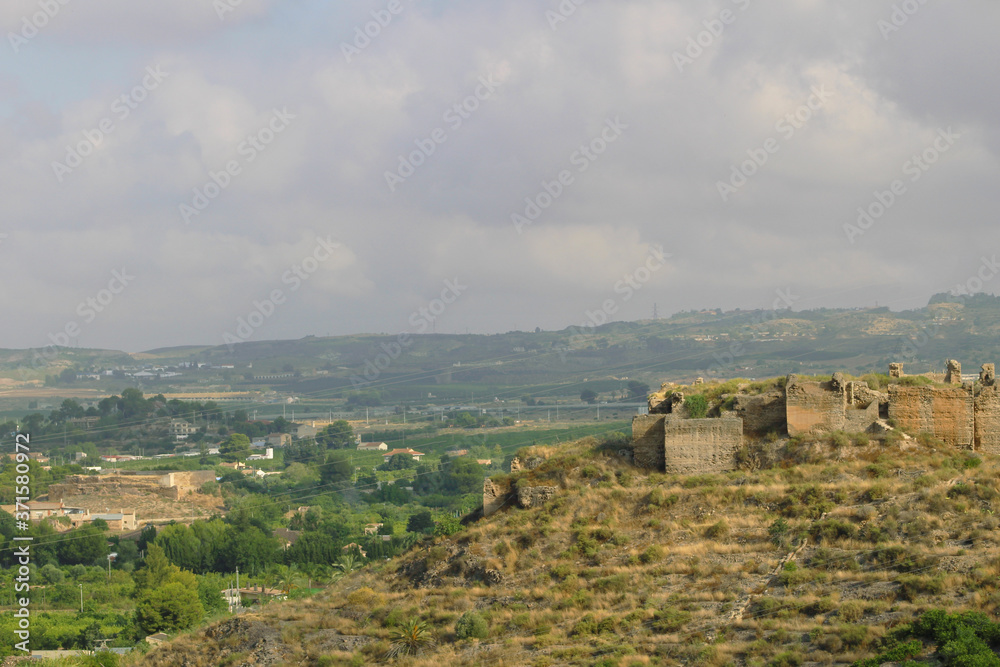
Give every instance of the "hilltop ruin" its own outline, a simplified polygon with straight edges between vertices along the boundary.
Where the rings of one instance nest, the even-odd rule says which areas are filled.
[[[724,411],[720,417],[693,419],[685,408],[685,394],[670,390],[667,384],[649,397],[649,414],[633,418],[634,463],[642,467],[686,474],[730,471],[736,468],[735,454],[744,444],[744,437],[760,438],[770,434],[793,436],[841,431],[881,436],[897,427],[911,432],[927,432],[948,445],[967,450],[1000,454],[1000,395],[993,363],[982,364],[980,375],[963,378],[959,361],[948,360],[945,373],[920,376],[926,384],[906,382],[902,363],[889,364],[890,383],[884,393],[869,387],[867,381],[847,380],[842,373],[834,373],[828,382],[805,381],[792,374],[774,389],[756,395],[738,394],[730,398],[731,410]]]

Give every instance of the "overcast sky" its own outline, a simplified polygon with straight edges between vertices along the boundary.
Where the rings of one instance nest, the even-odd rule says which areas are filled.
[[[923,306],[930,295],[964,284],[983,292],[1000,293],[991,259],[1000,252],[999,6],[996,2],[759,0],[676,2],[657,0],[354,1],[272,0],[4,0],[0,10],[0,295],[0,347],[39,347],[52,343],[137,351],[170,345],[223,343],[225,335],[252,340],[366,332],[489,332],[561,328],[603,318],[633,320],[695,308]]]

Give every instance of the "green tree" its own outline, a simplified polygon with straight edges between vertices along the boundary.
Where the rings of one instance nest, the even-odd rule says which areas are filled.
[[[93,526],[88,525],[70,532],[58,543],[57,551],[59,560],[63,565],[85,564],[90,565],[103,558],[108,552],[104,533],[99,529]]]
[[[442,473],[444,489],[453,494],[462,494],[473,493],[483,488],[484,473],[482,468],[474,459],[467,457],[459,457],[450,462]]]
[[[197,586],[192,587],[178,581],[174,581],[141,593],[136,608],[136,623],[145,632],[150,634],[162,631],[184,630],[193,626],[201,621],[205,612],[199,597]]]
[[[344,451],[331,451],[327,456],[320,472],[323,484],[328,485],[342,485],[351,480],[353,469],[350,457],[348,453]]]
[[[180,524],[166,525],[156,537],[155,543],[162,548],[168,559],[174,564],[184,569],[195,571],[200,571],[202,566],[201,549],[201,542],[188,525]]]
[[[342,449],[351,447],[355,441],[355,435],[353,430],[349,423],[345,420],[337,420],[320,431],[316,436],[316,440],[319,445],[327,449]]]
[[[580,395],[580,399],[585,402],[589,404],[595,403],[598,396],[596,392],[590,389],[584,389]]]
[[[416,467],[416,463],[410,455],[406,454],[395,454],[387,461],[383,465],[379,466],[379,469],[388,471],[409,469]]]
[[[420,533],[432,529],[435,525],[430,510],[424,510],[414,514],[409,517],[407,525],[407,530],[411,532]]]
[[[634,380],[630,380],[627,385],[629,394],[632,397],[641,397],[645,398],[648,394],[650,389],[649,385],[640,381]]]
[[[238,461],[244,461],[250,453],[251,449],[251,441],[247,436],[241,433],[233,433],[220,447],[220,453],[224,460],[231,462]]]

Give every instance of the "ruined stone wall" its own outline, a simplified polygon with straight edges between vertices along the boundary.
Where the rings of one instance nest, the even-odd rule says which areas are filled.
[[[770,432],[777,432],[783,435],[786,431],[786,407],[784,391],[776,390],[755,396],[737,395],[735,400],[734,411],[743,421],[743,433],[749,436],[762,437]]]
[[[57,503],[60,499],[74,496],[91,495],[113,496],[127,494],[153,493],[170,498],[176,499],[171,490],[160,486],[155,477],[121,474],[111,475],[92,476],[76,475],[67,477],[59,483],[50,485],[48,489],[49,500]]]
[[[849,407],[845,413],[845,417],[844,430],[852,433],[866,431],[873,423],[879,419],[879,403],[876,401],[871,401],[868,406],[863,408],[857,407]]]
[[[483,517],[489,516],[497,511],[506,504],[510,492],[497,486],[491,479],[487,478],[484,482],[483,497]]]
[[[197,471],[188,471],[169,473],[161,477],[158,481],[159,485],[166,488],[173,499],[177,499],[192,492],[196,492],[206,483],[216,479],[214,470],[201,470]]]
[[[1000,387],[992,385],[983,387],[975,399],[974,405],[975,419],[975,450],[993,454],[1000,454]]]
[[[975,438],[975,411],[972,387],[942,387],[890,385],[889,417],[897,422],[900,427],[919,432],[928,432],[949,445],[964,448],[972,448]]]
[[[845,392],[839,388],[835,389],[832,383],[802,382],[790,375],[786,388],[786,415],[788,434],[792,436],[804,433],[840,430],[845,427],[845,412],[847,405]]]
[[[665,417],[661,415],[640,415],[633,418],[632,426],[634,463],[638,467],[657,470],[664,470],[664,425]]]
[[[712,419],[677,419],[667,418],[664,423],[664,470],[668,472],[687,474],[694,474],[731,471],[735,469],[735,451],[743,445],[743,420],[736,418]]]

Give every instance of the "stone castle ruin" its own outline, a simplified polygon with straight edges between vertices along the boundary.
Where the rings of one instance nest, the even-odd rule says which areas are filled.
[[[804,381],[793,375],[788,376],[785,386],[759,395],[735,395],[732,402],[732,411],[719,418],[691,419],[685,410],[685,396],[679,392],[671,392],[666,385],[649,397],[650,414],[635,417],[633,421],[634,461],[638,466],[682,474],[721,472],[735,469],[735,453],[744,445],[744,435],[757,438],[776,432],[791,436],[839,431],[879,435],[891,430],[890,422],[901,428],[915,432],[926,432],[956,448],[1000,454],[1000,388],[996,383],[994,363],[983,364],[978,379],[963,379],[959,362],[948,359],[942,384],[911,384],[897,381],[906,377],[901,363],[889,364],[889,377],[898,383],[889,384],[887,392],[873,390],[864,381],[847,381],[842,373],[836,373],[826,382]]]

